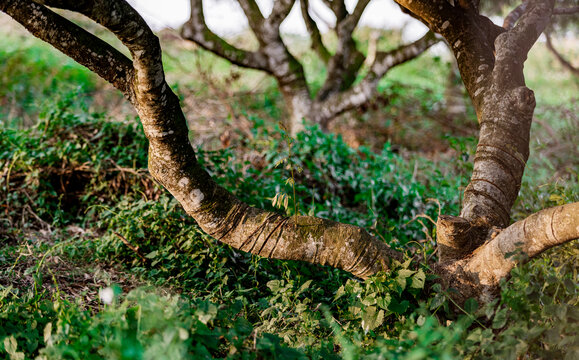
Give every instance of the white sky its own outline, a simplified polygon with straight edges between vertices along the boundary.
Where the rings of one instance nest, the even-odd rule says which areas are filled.
[[[424,34],[427,30],[424,25],[407,15],[403,14],[395,3],[389,0],[375,0],[370,2],[361,19],[361,24],[377,28],[397,28],[404,27],[403,37],[405,41],[415,40]],[[136,8],[150,25],[156,30],[164,27],[179,28],[189,17],[189,0],[129,0],[130,4]],[[204,0],[204,9],[206,22],[213,31],[222,36],[235,34],[247,27],[247,21],[237,2],[233,0]],[[282,32],[289,33],[306,34],[306,29],[301,15],[300,6],[297,1],[291,12],[282,25]],[[319,0],[310,0],[310,6],[313,10],[312,14],[315,20],[322,20],[317,22],[322,31],[328,30],[324,23],[334,23],[335,19],[331,11]],[[267,16],[271,11],[273,0],[256,0],[262,11]],[[347,10],[352,10],[357,0],[346,0]]]

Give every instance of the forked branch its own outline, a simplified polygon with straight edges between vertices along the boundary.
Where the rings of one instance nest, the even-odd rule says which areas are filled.
[[[79,63],[85,66],[120,90],[126,97],[131,98],[132,94],[131,84],[134,72],[131,60],[107,43],[103,41],[61,16],[48,9],[43,5],[30,1],[25,2],[11,1],[4,1],[2,5],[2,10],[13,18],[22,23],[25,22],[25,26],[31,34],[50,44]]]
[[[182,26],[181,34],[184,39],[190,40],[195,42],[204,48],[226,59],[232,63],[241,66],[270,72],[267,60],[263,53],[256,51],[247,51],[233,46],[210,30],[205,23],[202,0],[190,0],[191,10],[191,15],[189,20]]]
[[[364,79],[359,83],[353,87],[316,104],[317,110],[315,113],[321,114],[322,123],[344,112],[366,103],[374,97],[377,91],[377,85],[380,79],[393,67],[413,59],[441,40],[434,33],[429,31],[421,38],[410,44],[404,45],[388,52],[377,52],[374,63],[371,65],[370,70]]]

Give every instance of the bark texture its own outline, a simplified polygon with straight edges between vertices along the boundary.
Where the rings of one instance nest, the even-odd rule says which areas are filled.
[[[413,43],[388,52],[383,52],[369,65],[369,73],[357,86],[353,85],[362,70],[366,57],[358,48],[353,34],[364,11],[370,0],[359,0],[351,14],[347,11],[344,1],[332,1],[326,3],[337,19],[334,28],[338,40],[335,52],[332,54],[325,45],[318,27],[310,14],[309,4],[307,0],[300,0],[300,7],[311,41],[311,47],[323,62],[327,64],[327,77],[320,90],[314,95],[308,86],[302,65],[290,52],[280,36],[279,27],[294,5],[296,0],[275,1],[271,14],[266,19],[254,1],[237,0],[248,20],[251,29],[258,40],[259,46],[257,50],[251,51],[235,48],[209,30],[204,20],[202,0],[191,0],[191,17],[182,29],[182,37],[187,39],[239,66],[261,70],[275,77],[285,101],[289,116],[286,125],[292,134],[302,131],[304,122],[320,124],[322,128],[327,128],[330,122],[338,115],[368,102],[376,95],[378,81],[391,68],[418,56],[440,40],[432,33],[428,33],[421,39]]]
[[[524,220],[509,226],[511,209],[518,195],[523,174],[529,154],[529,138],[535,103],[533,91],[526,87],[523,72],[523,65],[529,51],[550,20],[555,1],[526,1],[511,12],[505,20],[503,28],[496,26],[478,12],[478,7],[469,1],[451,2],[444,0],[422,1],[396,1],[432,29],[443,35],[452,48],[463,80],[475,107],[480,127],[479,139],[474,160],[474,169],[464,195],[464,200],[460,216],[440,215],[437,225],[437,239],[440,255],[437,270],[446,287],[458,289],[456,298],[461,302],[472,296],[485,303],[497,294],[500,279],[505,278],[520,259],[506,256],[517,249],[530,258],[553,246],[579,237],[579,208],[577,203],[541,211]]]
[[[304,216],[286,217],[249,206],[218,185],[199,164],[189,143],[187,125],[177,97],[165,81],[159,41],[135,10],[122,0],[46,0],[42,3],[29,0],[2,0],[0,8],[32,33],[90,69],[122,91],[137,110],[149,143],[149,170],[154,177],[171,192],[204,231],[217,239],[238,249],[260,255],[280,259],[299,260],[341,268],[363,279],[379,271],[387,271],[392,260],[402,258],[399,254],[361,228],[317,218]],[[532,91],[525,86],[522,69],[527,53],[547,24],[553,8],[553,1],[530,1],[526,10],[511,31],[497,27],[481,16],[473,2],[459,2],[454,6],[445,1],[400,1],[400,4],[435,30],[440,31],[453,46],[462,76],[476,108],[481,128],[473,172],[460,216],[441,215],[438,221],[438,238],[440,257],[437,271],[446,287],[456,289],[459,302],[473,296],[486,303],[496,294],[500,279],[507,277],[511,269],[525,259],[511,254],[518,252],[531,258],[552,247],[579,237],[579,202],[541,211],[509,226],[511,207],[517,195],[528,154],[529,130],[535,105]],[[131,61],[106,43],[53,12],[47,6],[57,7],[81,13],[112,31],[130,51]],[[395,64],[410,58],[432,41],[434,35],[429,34],[415,43],[388,53],[378,53],[367,78],[373,81]],[[264,19],[254,1],[239,1],[247,15],[257,19],[252,27],[276,29],[291,8],[292,1],[277,1],[269,18]],[[284,47],[278,32],[272,31],[260,38],[265,61],[272,73],[283,74],[287,69],[270,57],[275,53],[291,63],[293,58]],[[349,15],[339,2],[332,2],[337,18],[351,19],[355,27],[357,14],[363,9],[364,1]],[[361,84],[352,88],[355,96],[362,97],[367,90]],[[221,45],[219,51],[236,51]]]

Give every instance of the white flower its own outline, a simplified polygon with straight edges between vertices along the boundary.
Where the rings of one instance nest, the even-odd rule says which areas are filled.
[[[107,288],[100,289],[99,292],[99,296],[101,300],[103,303],[108,305],[112,303],[114,298],[114,290],[110,287],[105,287]]]

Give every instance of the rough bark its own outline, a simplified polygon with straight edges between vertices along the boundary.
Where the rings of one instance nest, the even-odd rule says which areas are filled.
[[[304,122],[320,124],[324,130],[333,119],[342,113],[369,102],[375,96],[377,83],[386,73],[388,69],[418,56],[439,40],[433,36],[384,54],[371,65],[370,74],[359,87],[353,85],[363,66],[366,56],[359,51],[352,34],[370,0],[362,0],[357,3],[352,13],[348,13],[344,1],[334,1],[326,3],[336,16],[335,32],[338,38],[337,48],[334,54],[330,53],[324,44],[319,30],[309,11],[309,2],[305,0],[300,1],[301,12],[311,39],[311,47],[327,66],[327,78],[315,97],[308,86],[302,65],[288,50],[280,35],[279,27],[296,1],[289,0],[276,1],[269,17],[264,17],[254,0],[238,0],[248,20],[251,29],[259,43],[259,48],[254,51],[242,50],[234,47],[208,29],[203,17],[202,0],[191,0],[191,18],[182,28],[182,37],[192,41],[239,66],[261,70],[275,77],[285,102],[288,115],[287,126],[293,135],[302,130]],[[375,76],[380,73],[380,77]]]
[[[43,2],[49,5],[80,12],[112,31],[131,52],[132,62],[93,35],[83,31],[43,5],[31,0],[5,0],[0,3],[0,10],[7,13],[32,33],[98,74],[125,93],[137,111],[149,142],[149,170],[154,177],[172,193],[203,230],[217,239],[238,249],[267,257],[305,261],[338,267],[363,279],[382,270],[387,271],[392,259],[400,259],[400,254],[358,227],[306,216],[286,217],[249,206],[215,183],[197,161],[188,139],[188,130],[178,99],[165,81],[158,40],[137,13],[124,0],[98,0],[90,1],[56,0]],[[469,49],[481,55],[473,64],[463,64],[465,83],[476,93],[475,100],[481,96],[477,111],[481,114],[481,137],[477,150],[474,169],[460,217],[440,216],[438,223],[438,237],[440,260],[437,269],[445,286],[459,289],[456,297],[460,301],[473,296],[484,302],[489,301],[496,293],[500,279],[507,277],[510,269],[526,259],[508,256],[517,251],[531,258],[552,247],[579,238],[579,202],[541,211],[508,227],[510,209],[517,194],[528,151],[528,132],[534,107],[533,92],[524,86],[522,67],[528,51],[546,25],[553,7],[553,1],[533,1],[514,28],[497,36],[497,30],[489,26],[482,39],[495,38],[496,56],[482,53],[493,50],[488,44],[464,45],[463,49]],[[474,29],[485,28],[479,24],[456,22],[459,26],[444,25],[446,21],[426,12],[422,16],[442,24],[434,26],[451,39],[473,41]],[[459,20],[458,10],[471,21],[480,21],[475,7],[470,1],[463,7],[439,8],[445,14]],[[432,9],[430,1],[416,1],[400,2],[410,10]],[[399,55],[374,69],[377,77],[388,64],[404,57]],[[472,82],[469,78],[477,75],[479,70],[487,79]],[[279,4],[276,11],[282,16],[289,10]],[[253,1],[246,1],[248,12],[256,10]],[[449,26],[460,34],[446,31]],[[487,61],[490,57],[493,65],[490,69]],[[281,20],[276,18],[271,21],[274,25]],[[412,45],[405,50],[413,53]]]
[[[511,209],[518,194],[529,151],[529,134],[535,106],[534,92],[525,86],[523,67],[528,52],[548,23],[553,9],[554,1],[527,1],[508,15],[503,29],[489,23],[473,6],[460,2],[454,6],[445,1],[396,1],[430,27],[444,36],[453,49],[465,86],[473,101],[480,125],[479,141],[475,156],[473,173],[466,189],[460,217],[440,215],[437,225],[437,240],[440,255],[437,270],[446,287],[459,289],[455,296],[459,302],[475,296],[480,302],[487,302],[496,295],[500,279],[507,277],[510,271],[521,259],[507,256],[518,249],[530,258],[551,247],[576,238],[579,234],[579,204],[575,203],[541,211],[508,227]]]

